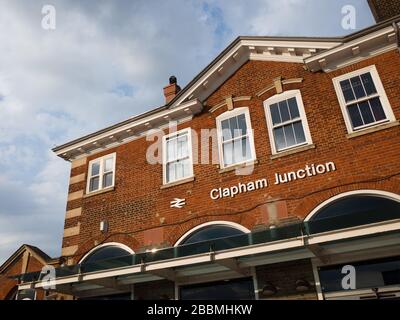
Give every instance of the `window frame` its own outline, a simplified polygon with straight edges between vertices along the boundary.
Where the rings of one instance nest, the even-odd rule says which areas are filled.
[[[163,185],[167,185],[180,182],[194,177],[193,162],[192,136],[192,130],[189,126],[189,128],[182,129],[178,131],[175,131],[163,136],[162,139],[162,153],[163,179]],[[167,181],[167,164],[170,162],[167,162],[167,139],[176,136],[183,134],[184,133],[186,133],[188,137],[188,147],[190,164],[190,170],[189,175],[175,180]]]
[[[264,101],[264,110],[266,118],[269,138],[272,154],[275,155],[283,153],[290,150],[303,147],[308,145],[312,145],[313,143],[305,111],[304,104],[302,99],[301,90],[289,90],[273,96]],[[305,138],[305,142],[288,147],[282,149],[278,151],[275,142],[273,129],[275,128],[272,121],[270,106],[276,103],[291,99],[292,98],[296,98],[297,105],[300,117],[300,120],[302,124]],[[291,120],[288,124],[295,122]],[[279,126],[283,126],[281,123]]]
[[[115,184],[116,172],[116,154],[115,152],[92,160],[88,162],[88,173],[87,177],[86,194],[92,194],[103,190],[107,190],[113,188],[114,188]],[[103,179],[105,174],[110,172],[104,172],[103,168],[104,170],[105,160],[112,158],[113,160],[113,168],[112,172],[113,174],[112,185],[105,187],[103,187]],[[99,173],[99,188],[96,190],[90,191],[90,184],[92,176],[92,164],[98,162],[100,162]]]
[[[352,72],[341,75],[332,79],[343,117],[345,122],[346,128],[349,134],[366,130],[372,127],[378,126],[382,124],[393,122],[396,120],[392,109],[388,99],[383,85],[376,67],[375,65],[370,65],[370,66],[356,70]],[[352,123],[350,116],[348,112],[348,106],[359,102],[365,100],[366,101],[377,97],[380,99],[381,104],[386,117],[385,119],[361,126],[354,129]],[[375,95],[371,95],[369,98],[365,97],[347,103],[345,99],[344,94],[341,87],[340,82],[345,80],[349,80],[353,77],[358,76],[369,72],[370,74],[377,92]]]
[[[217,134],[218,148],[220,167],[220,169],[224,169],[234,167],[240,165],[244,165],[256,161],[256,152],[255,147],[253,130],[252,128],[250,115],[248,107],[241,107],[229,110],[216,117]],[[241,115],[244,114],[247,128],[249,141],[250,145],[251,158],[240,162],[227,165],[224,164],[223,144],[222,121]]]

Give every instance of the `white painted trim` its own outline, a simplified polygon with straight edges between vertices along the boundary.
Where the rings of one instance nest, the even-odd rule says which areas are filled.
[[[367,34],[367,35],[344,44],[342,43],[332,49],[328,49],[328,50],[319,54],[317,54],[305,59],[305,63],[310,63],[316,61],[318,61],[331,55],[339,52],[344,50],[353,48],[354,46],[358,46],[381,36],[383,36],[389,33],[391,33],[396,30],[391,26],[390,26],[383,29],[381,29],[372,33]]]
[[[251,123],[250,113],[248,107],[239,107],[241,108],[236,108],[232,110],[227,111],[216,117],[217,134],[218,146],[219,155],[220,169],[225,169],[234,166],[251,162],[256,160],[256,153],[254,141],[254,135]],[[251,158],[241,162],[235,163],[229,165],[225,165],[223,157],[222,138],[223,140],[222,133],[222,128],[221,123],[223,121],[240,115],[244,113],[246,122],[250,146]]]
[[[342,113],[348,133],[350,134],[355,132],[359,132],[370,128],[383,122],[392,122],[396,121],[394,114],[382,83],[375,65],[372,65],[340,76],[339,76],[332,79],[333,83]],[[362,128],[355,130],[353,129],[350,117],[348,113],[348,106],[354,104],[355,101],[348,103],[345,100],[343,92],[340,85],[340,81],[347,80],[355,76],[358,76],[368,72],[371,74],[376,90],[386,116],[386,120],[384,120],[372,123]]]
[[[187,114],[188,114],[185,110],[191,111],[191,116],[200,112],[203,107],[201,103],[196,99],[193,100],[189,101],[182,104],[178,107],[174,109],[168,109],[162,110],[153,115],[141,117],[139,115],[137,120],[130,123],[119,126],[116,128],[108,130],[105,132],[97,134],[94,136],[85,140],[66,147],[56,152],[55,151],[56,155],[61,156],[65,153],[68,153],[72,151],[106,138],[111,136],[116,135],[129,129],[132,129],[136,127],[142,126],[146,123],[169,116],[173,118],[171,115],[181,112]],[[145,135],[151,129],[147,129],[143,134]],[[113,143],[113,145],[118,145],[118,143]],[[168,126],[168,123],[165,125]]]
[[[107,242],[93,248],[80,259],[79,264],[83,262],[86,258],[99,249],[102,248],[110,246],[115,246],[127,251],[131,254],[133,254],[135,253],[131,248],[126,245],[116,242]]]
[[[200,229],[204,228],[208,226],[219,225],[228,226],[241,231],[245,233],[250,233],[250,230],[241,225],[240,224],[228,221],[211,221],[199,225],[186,232],[183,236],[180,237],[174,245],[174,247],[175,247],[179,246],[181,242],[182,242],[190,235]]]
[[[261,40],[241,40],[230,50],[209,70],[200,78],[196,81],[190,89],[171,106],[171,108],[176,108],[196,91],[207,80],[230,60],[236,52],[240,51],[242,56],[243,55],[247,56],[246,61],[250,59],[250,52],[248,48],[250,46],[265,48],[265,47],[284,48],[289,48],[320,49],[329,50],[343,43],[341,41],[323,42],[313,41],[299,41],[267,40]],[[281,56],[284,62],[288,57]],[[281,60],[273,60],[276,61],[283,61]]]
[[[88,172],[86,184],[86,194],[89,194],[97,192],[105,189],[112,188],[115,186],[116,173],[116,152],[109,154],[89,161],[88,166]],[[104,164],[106,160],[111,158],[112,160],[113,158],[113,179],[112,184],[111,186],[103,187],[103,177],[105,173],[104,172]],[[91,176],[92,170],[92,164],[97,162],[100,162],[99,173],[99,188],[95,190],[91,191],[90,192],[89,186],[90,188],[90,182],[92,175]]]
[[[304,106],[300,90],[289,90],[273,96],[264,101],[264,108],[267,124],[271,149],[273,155],[307,145],[312,145],[313,143],[309,128]],[[306,142],[280,150],[278,151],[276,148],[273,131],[273,126],[272,117],[270,111],[270,105],[286,100],[293,98],[296,98],[302,125],[305,136]]]
[[[193,166],[193,158],[192,135],[192,129],[189,127],[163,136],[162,139],[162,156],[163,178],[163,185],[174,183],[194,177]],[[167,149],[166,147],[167,143],[167,139],[176,136],[184,134],[185,133],[186,133],[188,138],[188,150],[190,163],[191,163],[189,175],[175,180],[167,181],[166,167],[167,165]]]
[[[339,194],[328,199],[324,201],[317,206],[308,214],[304,220],[304,222],[308,221],[323,208],[329,204],[342,198],[343,198],[355,195],[377,196],[380,197],[385,198],[399,202],[400,202],[400,195],[393,193],[385,191],[369,189],[362,189],[364,190],[359,190],[351,191]]]

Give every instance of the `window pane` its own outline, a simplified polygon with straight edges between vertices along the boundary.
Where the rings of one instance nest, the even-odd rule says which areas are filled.
[[[238,123],[238,127],[240,130],[240,136],[246,135],[247,131],[247,127],[245,114],[241,114],[237,116]]]
[[[296,141],[298,144],[303,143],[306,141],[304,131],[303,126],[301,121],[297,121],[299,122],[295,122],[293,125],[295,133]]]
[[[355,100],[355,97],[351,87],[350,82],[349,80],[343,80],[345,81],[341,81],[340,83],[345,100],[347,102]]]
[[[243,156],[243,160],[250,160],[252,158],[249,139],[247,136],[246,138],[242,139],[242,146]]]
[[[285,139],[283,129],[281,126],[280,128],[278,128],[274,129],[274,137],[276,148],[279,151],[281,149],[286,147]]]
[[[224,141],[231,139],[232,139],[232,137],[229,125],[229,119],[221,121],[221,126],[223,138],[223,142]]]
[[[113,158],[109,158],[105,160],[105,164],[104,169],[105,172],[112,171],[113,169]]]
[[[371,107],[372,110],[375,117],[376,121],[380,121],[386,119],[386,116],[383,109],[382,105],[380,101],[380,98],[377,97],[370,100],[369,100]]]
[[[106,173],[103,177],[103,188],[109,187],[112,186],[113,182],[113,174],[111,171],[110,173]]]
[[[359,107],[364,123],[365,124],[373,123],[374,122],[374,118],[368,102],[369,101],[365,101],[361,103],[360,102]]]
[[[362,81],[364,85],[367,95],[371,95],[377,93],[371,74],[369,72],[362,75],[361,76]]]
[[[286,141],[286,146],[289,147],[295,145],[296,143],[294,135],[294,132],[292,124],[290,124],[285,126],[284,125],[284,130]]]
[[[166,147],[167,151],[167,162],[175,160],[177,155],[177,139],[175,138],[170,139],[172,140],[167,140]]]
[[[233,163],[233,142],[223,143],[223,155],[224,163],[225,165],[229,165]]]
[[[292,119],[294,119],[300,117],[298,108],[297,101],[295,97],[294,97],[290,99],[289,98],[288,102],[291,118]]]
[[[359,76],[357,76],[350,79],[353,89],[357,99],[367,96],[365,92]]]
[[[279,112],[278,104],[273,104],[270,106],[272,122],[274,125],[277,124],[281,123],[281,120]]]
[[[191,163],[190,159],[187,158],[182,161],[183,169],[183,177],[187,177],[191,175]]]
[[[290,116],[288,107],[286,99],[285,101],[279,102],[279,108],[281,116],[282,122],[284,122],[290,120]]]
[[[238,163],[246,160],[251,159],[250,147],[249,142],[247,137],[242,139],[238,139],[234,141],[234,160],[233,158],[234,163]]]
[[[94,191],[99,189],[99,177],[94,177],[96,178],[91,178],[89,186],[89,191]]]
[[[92,163],[91,172],[91,176],[94,176],[99,175],[100,166],[100,162],[94,162],[96,163]]]
[[[229,123],[231,131],[231,133],[232,137],[236,137],[239,136],[238,128],[237,117],[235,117],[237,116],[233,117],[229,119]]]
[[[363,121],[360,114],[357,103],[353,105],[348,106],[348,110],[349,114],[352,124],[353,128],[364,125],[363,124]]]
[[[187,134],[183,134],[185,135],[180,135],[177,139],[177,157],[180,158],[187,157],[189,153],[188,152],[188,138]]]
[[[166,178],[167,182],[168,182],[172,181],[176,179],[175,176],[175,162],[171,163],[168,163],[166,167]]]

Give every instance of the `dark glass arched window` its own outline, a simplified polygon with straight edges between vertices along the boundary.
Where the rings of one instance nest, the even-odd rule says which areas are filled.
[[[190,244],[210,240],[218,239],[219,238],[223,238],[245,234],[246,233],[242,231],[227,225],[209,225],[211,226],[206,226],[195,231],[185,238],[179,245]]]
[[[107,246],[101,247],[94,251],[87,257],[86,257],[82,263],[83,264],[87,264],[94,263],[100,261],[111,259],[119,257],[126,256],[130,255],[131,253],[127,250],[115,245],[111,245]]]
[[[368,195],[355,195],[353,196],[345,197],[331,203],[330,203],[318,211],[306,224],[307,231],[312,234],[333,230],[346,228],[396,219],[400,218],[400,202],[383,197]]]

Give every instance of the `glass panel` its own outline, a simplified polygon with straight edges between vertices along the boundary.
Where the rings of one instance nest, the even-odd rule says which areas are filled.
[[[245,138],[243,138],[242,141],[243,159],[248,160],[252,158],[249,139],[248,137]]]
[[[357,76],[350,79],[353,89],[357,99],[359,99],[366,96],[366,94],[365,92],[359,76]]]
[[[340,199],[328,205],[320,210],[308,223],[309,233],[316,233],[345,228],[388,220],[396,219],[400,218],[400,203],[386,198],[363,195],[353,196]]]
[[[280,102],[279,103],[279,108],[281,116],[282,122],[284,122],[290,120],[290,116],[287,101],[285,100]]]
[[[99,175],[100,167],[100,162],[94,162],[93,164],[92,162],[91,172],[91,176],[94,176]]]
[[[166,178],[167,182],[168,182],[176,180],[175,163],[174,161],[173,163],[171,163],[167,164],[166,169]]]
[[[166,146],[167,150],[167,162],[172,161],[176,159],[177,151],[177,139],[175,138],[171,138],[173,139],[167,140]]]
[[[362,81],[367,94],[367,95],[371,95],[377,93],[371,74],[369,72],[362,75],[361,76]]]
[[[379,97],[375,97],[377,98],[370,99],[369,102],[372,110],[375,117],[376,121],[380,121],[386,119],[386,116],[384,111]]]
[[[230,237],[232,236],[244,234],[244,232],[235,228],[223,225],[214,225],[205,227],[195,231],[186,238],[180,245],[194,243],[208,240],[212,240],[220,238]]]
[[[365,101],[361,103],[360,102],[359,107],[364,123],[365,124],[373,123],[374,122],[374,118],[368,102],[369,101]]]
[[[105,160],[104,170],[105,172],[112,171],[113,169],[113,158],[109,158]]]
[[[238,137],[239,135],[238,126],[237,117],[233,117],[229,119],[229,123],[231,132],[231,136],[234,137]]]
[[[284,134],[283,129],[281,126],[280,128],[276,128],[272,131],[274,131],[274,137],[276,148],[278,151],[286,147],[285,137]]]
[[[356,275],[355,279],[356,283],[356,289],[377,288],[387,286],[400,285],[400,257],[394,257],[390,258],[350,263],[355,267]],[[342,272],[344,265],[340,265],[325,267],[321,267],[319,272],[321,285],[323,292],[329,292],[340,291],[344,290],[342,286],[342,282],[344,275]]]
[[[109,187],[112,186],[113,182],[113,172],[109,172],[111,173],[106,173],[103,177],[103,188]]]
[[[355,97],[349,80],[343,80],[345,81],[341,81],[340,83],[345,100],[347,102],[355,100]]]
[[[233,163],[233,142],[223,143],[223,153],[224,163],[225,165],[229,165]]]
[[[183,158],[188,156],[189,155],[188,144],[188,135],[186,134],[182,135],[180,135],[177,139],[177,158]]]
[[[221,121],[221,125],[223,140],[224,141],[232,139],[232,137],[229,125],[229,119]]]
[[[285,126],[284,127],[284,131],[286,139],[286,146],[289,147],[295,145],[296,143],[294,135],[294,132],[292,124],[290,124]]]
[[[270,106],[272,122],[274,125],[282,122],[280,117],[278,104],[273,104]]]
[[[364,124],[357,104],[356,104],[348,106],[348,108],[349,116],[351,120],[353,128],[361,126]]]
[[[234,160],[233,158],[234,163],[236,163],[244,161],[251,158],[250,147],[248,139],[248,137],[244,137],[246,138],[234,140]]]
[[[304,132],[302,124],[302,122],[300,121],[296,122],[293,125],[295,133],[296,141],[298,144],[303,143],[306,141]]]
[[[176,180],[184,178],[189,176],[190,174],[190,168],[191,162],[189,158],[181,160],[179,160],[170,165],[174,165],[174,172],[175,176],[170,180]]]
[[[290,99],[289,98],[288,102],[291,118],[292,119],[294,119],[300,117],[298,108],[297,101],[295,97],[294,97]]]
[[[94,191],[99,189],[99,177],[95,177],[90,179],[89,191]]]
[[[92,253],[84,260],[83,264],[87,263],[91,263],[108,259],[130,255],[130,252],[117,246],[115,246],[110,245],[98,249],[96,250]]]
[[[247,134],[247,127],[245,114],[241,114],[237,117],[238,121],[238,127],[241,131],[240,130],[240,135],[242,136]]]

